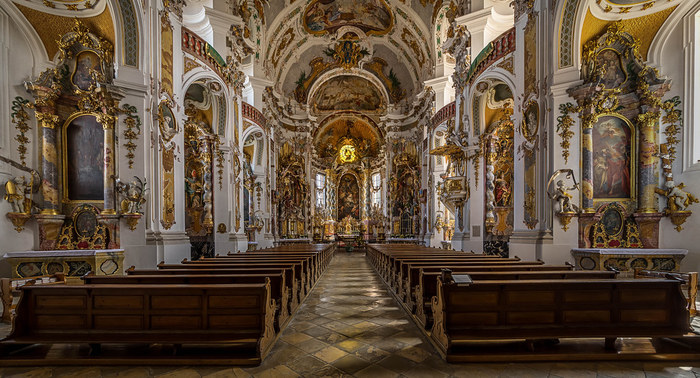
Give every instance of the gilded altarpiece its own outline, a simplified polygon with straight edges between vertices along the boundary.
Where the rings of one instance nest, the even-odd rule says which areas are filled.
[[[638,50],[638,43],[616,23],[611,25],[605,34],[587,43],[583,49],[582,85],[569,90],[569,94],[576,99],[577,104],[564,104],[561,108],[563,114],[559,119],[559,134],[563,137],[562,147],[568,147],[569,130],[572,124],[570,114],[578,113],[581,123],[581,212],[579,216],[579,247],[586,248],[600,244],[605,216],[614,207],[619,209],[619,213],[624,215],[623,224],[639,231],[630,233],[632,239],[624,238],[616,243],[626,244],[633,248],[659,248],[658,223],[663,214],[659,212],[657,199],[654,192],[659,182],[658,161],[659,142],[658,133],[661,111],[665,107],[661,99],[671,86],[670,80],[660,77],[656,70],[645,66]]]
[[[281,146],[278,157],[277,200],[279,223],[279,236],[283,239],[293,239],[307,236],[306,225],[309,203],[309,189],[306,177],[306,160],[304,156],[306,149],[306,142],[301,138],[296,138],[286,142]]]
[[[420,193],[420,170],[418,150],[414,142],[402,139],[394,142],[392,148],[392,175],[389,182],[389,189],[388,193],[392,235],[398,237],[413,237],[420,234],[420,204],[419,199]]]
[[[513,210],[514,150],[513,146],[514,130],[513,123],[511,119],[512,111],[510,103],[506,103],[499,111],[499,116],[487,129],[484,134],[485,146],[486,167],[485,194],[486,220],[485,227],[487,232],[484,238],[484,251],[488,254],[507,254],[507,243],[513,231]]]
[[[214,151],[216,147],[214,143],[216,138],[212,133],[211,126],[190,114],[185,126],[185,229],[190,239],[192,259],[197,259],[203,257],[214,257],[214,227],[213,204],[214,200],[213,191],[214,186],[213,175]],[[188,112],[197,112],[190,108]]]

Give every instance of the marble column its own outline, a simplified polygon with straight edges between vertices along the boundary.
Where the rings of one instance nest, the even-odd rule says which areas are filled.
[[[115,117],[108,114],[101,114],[97,116],[97,121],[103,125],[104,137],[103,141],[104,145],[103,149],[104,151],[103,190],[103,194],[104,206],[102,214],[109,215],[117,214],[115,203],[115,172],[114,135]]]
[[[638,116],[639,134],[639,149],[638,156],[639,160],[638,171],[639,176],[637,181],[639,186],[638,190],[639,196],[639,200],[638,213],[658,213],[658,202],[655,195],[655,189],[658,183],[656,168],[657,156],[655,156],[656,148],[656,127],[659,117],[659,113],[654,111],[649,111]]]
[[[584,122],[582,126],[581,141],[582,145],[581,166],[582,187],[581,196],[581,208],[583,213],[595,213],[593,197],[593,158],[592,154],[593,148],[593,142],[592,133],[593,123],[588,123]]]
[[[47,215],[59,215],[60,206],[58,184],[58,162],[57,139],[57,130],[59,118],[54,112],[56,110],[51,107],[37,109],[36,116],[40,128],[41,146],[42,153],[41,158],[42,185],[43,207],[42,214]]]

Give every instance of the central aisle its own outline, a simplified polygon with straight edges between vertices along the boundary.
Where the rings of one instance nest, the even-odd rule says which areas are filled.
[[[360,377],[392,377],[402,373],[414,376],[445,376],[453,373],[452,368],[441,359],[387,291],[385,286],[367,262],[364,253],[346,253],[339,250],[325,273],[281,336],[278,342],[261,366],[243,370],[256,376],[270,374],[276,376],[282,375],[325,376],[354,375]]]

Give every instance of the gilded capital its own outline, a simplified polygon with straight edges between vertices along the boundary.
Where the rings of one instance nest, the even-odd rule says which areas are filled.
[[[97,121],[102,124],[103,129],[106,130],[110,130],[114,129],[115,121],[116,121],[116,117],[108,114],[102,113],[101,113],[96,116]]]
[[[58,115],[48,113],[36,112],[35,114],[39,125],[43,128],[55,129],[58,123],[59,119]]]

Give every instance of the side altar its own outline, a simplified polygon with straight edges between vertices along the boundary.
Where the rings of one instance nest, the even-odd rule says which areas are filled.
[[[124,270],[123,264],[124,254],[124,249],[102,249],[100,250],[72,250],[36,251],[8,252],[3,256],[11,266],[12,278],[25,278],[52,275],[58,273],[71,277],[81,276],[89,272],[98,275],[122,275]]]

